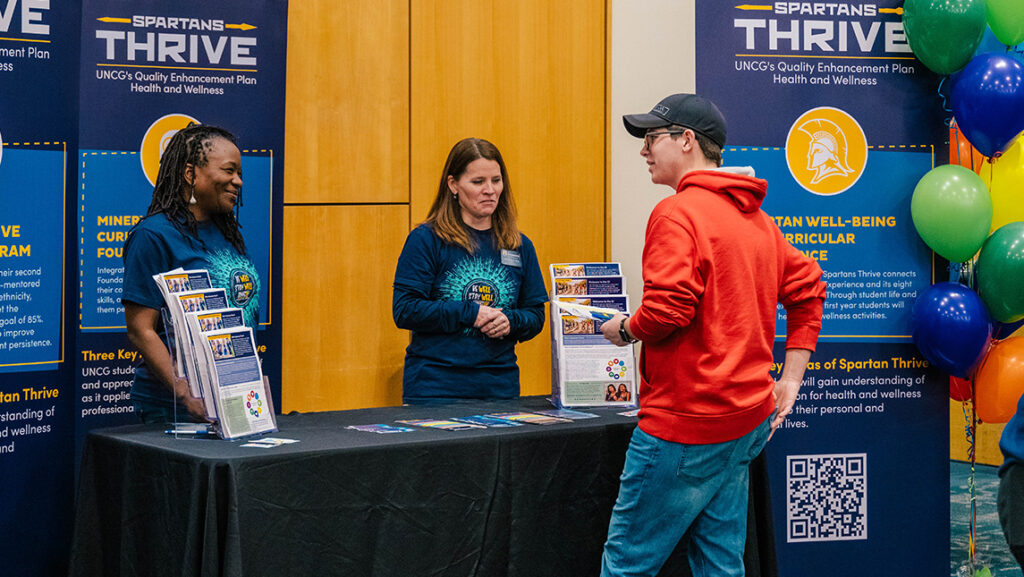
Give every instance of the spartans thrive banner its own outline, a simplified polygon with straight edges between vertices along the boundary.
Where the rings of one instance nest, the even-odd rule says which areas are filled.
[[[75,156],[77,148],[77,102],[73,88],[77,86],[79,18],[78,6],[53,5],[47,0],[11,0],[0,2],[0,237],[0,527],[4,528],[0,542],[1,573],[12,575],[58,575],[65,569],[73,491],[74,392],[69,359],[74,350],[73,315],[74,288],[67,281],[74,269],[73,241],[75,212]]]
[[[274,394],[280,398],[280,296],[282,179],[287,2],[283,0],[202,2],[120,1],[86,1],[70,6],[51,6],[50,0],[0,0],[0,193],[0,507],[4,527],[19,528],[0,541],[0,554],[10,575],[57,575],[66,570],[77,449],[91,428],[135,422],[128,393],[139,355],[128,342],[120,297],[123,271],[122,248],[128,230],[143,217],[150,203],[161,152],[173,133],[191,122],[219,125],[237,135],[245,185],[239,199],[241,231],[262,283],[259,287],[246,278],[233,278],[231,263],[223,263],[221,285],[237,285],[255,295],[247,306],[259,310],[259,348]]]
[[[918,238],[910,218],[910,200],[915,184],[935,163],[944,131],[938,79],[913,58],[903,30],[900,2],[729,4],[696,2],[696,87],[720,106],[729,124],[726,164],[752,166],[770,185],[764,207],[793,245],[821,263],[828,289],[821,339],[810,364],[795,411],[769,445],[775,526],[782,576],[892,574],[941,575],[949,572],[948,454],[948,390],[943,376],[926,364],[910,341],[910,310],[919,291],[931,285],[935,273],[930,252]],[[779,309],[777,334],[785,335],[785,310]],[[775,358],[784,357],[780,341]]]
[[[129,389],[138,360],[125,335],[124,310],[119,301],[123,271],[121,250],[128,230],[144,216],[149,206],[163,148],[171,135],[191,122],[218,125],[236,134],[242,154],[243,192],[239,199],[239,220],[248,251],[266,286],[251,287],[257,295],[246,307],[260,310],[260,347],[276,398],[280,397],[278,302],[274,267],[280,267],[280,241],[286,28],[285,2],[178,2],[172,11],[162,1],[89,0],[83,6],[81,44],[79,185],[76,205],[78,212],[78,309],[79,349],[75,355],[76,399],[80,430],[131,420]],[[231,263],[221,263],[211,274],[230,275]],[[230,286],[241,279],[213,279],[218,286]]]

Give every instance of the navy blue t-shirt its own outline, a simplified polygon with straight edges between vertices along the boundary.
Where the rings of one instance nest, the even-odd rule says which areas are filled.
[[[429,225],[420,225],[409,234],[398,262],[394,283],[393,314],[397,327],[412,330],[411,342],[406,351],[403,379],[403,401],[409,403],[459,398],[503,399],[517,397],[520,391],[519,374],[514,348],[516,343],[530,339],[542,331],[545,315],[544,304],[548,299],[535,250],[530,240],[524,234],[519,250],[496,250],[491,232],[469,229],[479,248],[473,255],[458,245],[447,244],[434,234]],[[492,340],[473,327],[480,304],[502,309],[510,324],[510,334],[503,338]]]
[[[123,253],[124,273],[122,300],[157,310],[164,306],[163,298],[153,276],[180,267],[187,270],[204,269],[210,273],[212,287],[226,289],[230,307],[242,308],[246,325],[255,329],[258,325],[260,278],[252,261],[246,255],[240,254],[211,221],[197,223],[198,240],[177,230],[164,213],[147,216],[132,230],[125,244]],[[136,371],[131,393],[132,399],[149,402],[170,407],[175,402],[172,393],[154,377],[143,363]],[[157,330],[162,335],[162,325]]]

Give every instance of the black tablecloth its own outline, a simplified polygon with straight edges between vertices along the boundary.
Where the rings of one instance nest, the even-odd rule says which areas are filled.
[[[626,450],[636,419],[616,414],[620,409],[585,409],[601,417],[562,424],[451,431],[418,428],[414,432],[384,435],[347,429],[346,425],[394,424],[397,419],[447,418],[494,412],[552,408],[544,398],[535,397],[505,402],[463,402],[440,406],[398,407],[278,416],[279,436],[300,442],[262,450],[216,439],[175,439],[159,427],[142,425],[94,431],[86,439],[80,476],[71,559],[71,575],[210,576],[518,576],[596,576]],[[751,509],[746,556],[748,575],[776,575],[765,465],[759,460],[752,466]],[[660,575],[689,575],[682,545]]]

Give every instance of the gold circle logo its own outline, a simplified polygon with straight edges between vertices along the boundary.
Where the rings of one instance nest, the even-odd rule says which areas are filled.
[[[865,134],[857,121],[845,111],[830,107],[819,107],[806,112],[797,119],[791,127],[787,137],[785,150],[788,167],[795,180],[805,189],[814,194],[827,196],[842,193],[854,185],[862,175],[866,165],[868,149]]]
[[[192,123],[200,123],[194,118],[184,114],[171,114],[162,117],[155,121],[147,130],[142,141],[140,152],[140,162],[145,175],[150,184],[154,186],[158,175],[161,157],[170,139],[180,130]]]

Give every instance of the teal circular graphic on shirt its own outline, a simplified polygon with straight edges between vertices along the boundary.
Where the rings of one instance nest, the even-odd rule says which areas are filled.
[[[229,303],[233,306],[242,309],[246,326],[255,328],[258,321],[259,305],[259,297],[261,286],[261,280],[252,262],[247,258],[232,251],[221,250],[208,254],[207,259],[212,286],[226,289]]]
[[[442,300],[455,301],[471,301],[496,308],[504,308],[512,306],[516,286],[508,268],[493,260],[480,258],[468,258],[458,263],[447,271],[439,287],[439,295]]]
[[[466,258],[447,271],[439,287],[439,296],[445,301],[471,301],[494,308],[504,309],[513,306],[517,287],[512,276],[505,266],[494,260],[482,258]],[[478,329],[471,327],[464,329],[465,334],[480,334]]]

